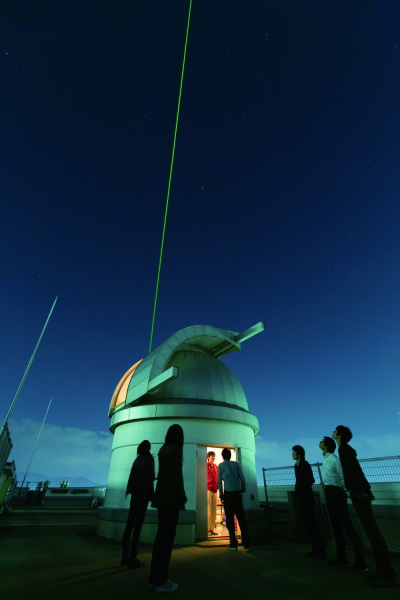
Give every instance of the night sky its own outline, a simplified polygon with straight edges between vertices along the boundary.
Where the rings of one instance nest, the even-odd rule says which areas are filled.
[[[257,441],[258,478],[263,467],[291,464],[291,445],[302,443],[311,462],[320,459],[319,440],[341,423],[352,427],[360,458],[399,454],[400,405],[399,400],[400,316],[399,310],[400,134],[400,3],[395,0],[317,0],[255,0],[244,2],[194,0],[192,14],[153,348],[182,327],[203,323],[239,332],[263,320],[267,330],[242,344],[242,350],[222,358],[242,382],[251,410],[260,420],[261,434]],[[125,371],[148,352],[155,285],[189,3],[183,0],[49,1],[6,0],[0,3],[1,118],[1,418],[6,414],[56,295],[59,299],[11,419],[12,454],[19,472],[25,470],[50,397],[54,399],[30,471],[48,476],[82,476],[105,484],[111,455],[108,410],[112,393]]]

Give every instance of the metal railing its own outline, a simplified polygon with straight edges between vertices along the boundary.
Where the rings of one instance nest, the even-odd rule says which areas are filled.
[[[400,456],[393,456],[359,460],[364,473],[370,484],[372,492],[375,498],[372,505],[374,514],[376,518],[380,529],[391,551],[400,552]],[[295,477],[293,465],[288,467],[263,468],[263,476],[266,502],[273,508],[289,510],[289,493],[294,491]],[[324,503],[324,489],[321,469],[322,463],[311,464],[315,481],[312,489],[316,492],[320,492],[322,502]],[[369,543],[356,516],[352,509],[350,509],[357,530],[365,546],[369,547]],[[351,499],[348,497],[348,505],[352,506]]]

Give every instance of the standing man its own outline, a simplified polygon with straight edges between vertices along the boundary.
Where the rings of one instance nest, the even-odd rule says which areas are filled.
[[[226,519],[226,523],[230,537],[230,542],[226,549],[237,551],[238,547],[238,541],[235,534],[234,519],[235,513],[239,523],[243,545],[246,551],[250,551],[250,537],[244,515],[242,500],[242,495],[246,490],[245,480],[240,465],[236,462],[231,462],[231,450],[225,447],[222,452],[222,456],[224,460],[219,466],[218,471],[218,479],[219,495],[224,504]]]
[[[208,533],[212,535],[218,535],[215,528],[217,501],[218,483],[218,466],[214,464],[215,458],[215,452],[210,450],[207,454],[207,485],[208,507]]]
[[[371,491],[371,487],[365,476],[357,459],[357,453],[348,443],[352,438],[352,433],[349,427],[338,425],[332,435],[338,445],[338,451],[343,471],[346,488],[350,493],[350,497],[353,505],[372,547],[376,566],[376,573],[369,577],[373,585],[380,587],[391,587],[398,588],[397,575],[391,564],[389,552],[385,541],[379,529],[372,511],[371,503],[374,497]]]
[[[347,567],[348,563],[346,553],[346,546],[343,527],[350,538],[354,548],[355,558],[355,562],[352,568],[352,572],[364,571],[368,571],[365,561],[362,546],[359,538],[351,520],[347,504],[342,466],[338,457],[334,454],[336,447],[335,441],[329,437],[324,437],[320,442],[319,446],[323,453],[323,479],[325,486],[325,492],[326,504],[336,544],[336,557],[333,561],[328,561],[328,565]]]
[[[321,533],[316,519],[314,505],[314,494],[312,488],[315,481],[310,464],[305,459],[305,451],[303,447],[299,445],[295,445],[292,449],[292,457],[296,462],[294,466],[296,479],[295,492],[305,528],[310,538],[312,547],[312,551],[307,553],[308,556],[317,560],[326,559],[327,555]]]

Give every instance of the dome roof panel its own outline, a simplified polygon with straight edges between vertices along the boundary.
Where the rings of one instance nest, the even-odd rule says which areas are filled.
[[[125,402],[128,390],[131,380],[134,375],[137,368],[143,360],[141,359],[130,368],[124,375],[121,379],[116,388],[112,397],[110,406],[110,410],[114,409]]]
[[[212,398],[216,401],[218,399],[213,397],[212,371],[208,368],[206,363],[208,358],[206,354],[198,352],[191,352],[195,356],[196,364],[196,374],[198,385],[197,384],[196,397],[199,398]]]
[[[216,359],[211,360],[213,361],[209,361],[208,368],[211,378],[211,387],[214,400],[220,402],[227,402],[227,396],[225,387],[224,383],[223,370],[219,366],[224,364]]]
[[[179,377],[167,382],[157,393],[153,395],[154,401],[160,402],[167,400],[198,400],[200,404],[203,401],[219,402],[235,405],[247,411],[248,405],[242,386],[236,377],[224,363],[217,359],[210,353],[201,348],[193,349],[193,345],[189,350],[177,350],[168,362],[168,367],[176,366],[179,370]]]

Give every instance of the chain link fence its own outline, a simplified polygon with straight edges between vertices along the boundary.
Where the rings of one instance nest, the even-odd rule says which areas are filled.
[[[375,498],[372,505],[374,514],[380,529],[387,543],[389,550],[400,553],[400,456],[392,456],[359,460],[364,473],[370,484],[372,492]],[[273,522],[289,522],[292,526],[293,531],[299,539],[306,539],[306,533],[294,498],[295,476],[293,466],[263,469],[265,499],[276,517]],[[315,481],[313,487],[316,503],[316,515],[321,531],[327,540],[330,536],[330,528],[325,505],[324,490],[322,479],[321,463],[311,464]],[[355,527],[365,547],[369,548],[370,544],[359,522],[349,497],[348,501],[350,513]]]

